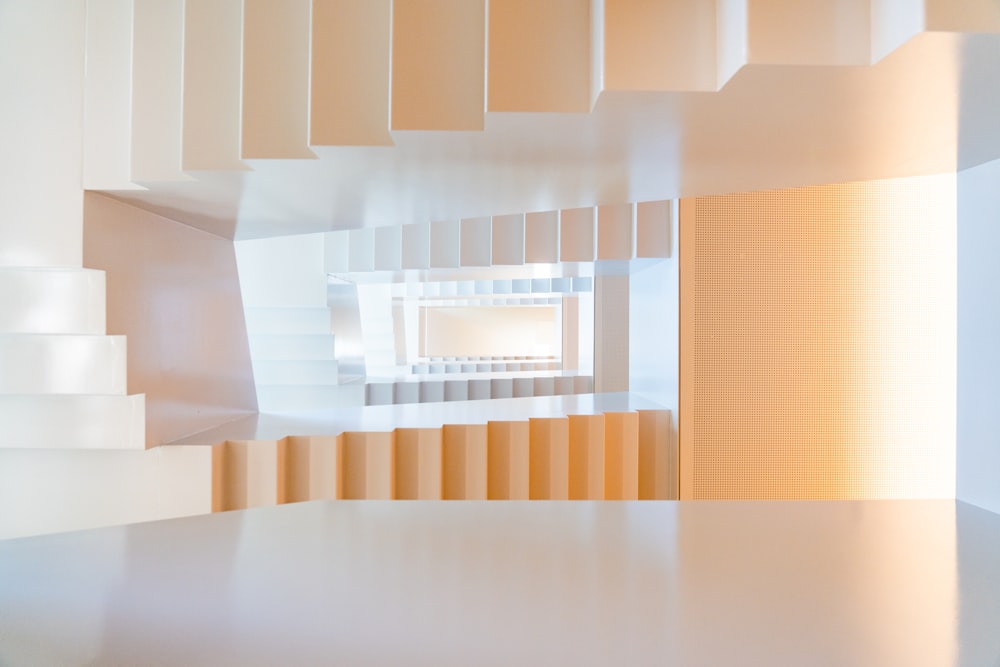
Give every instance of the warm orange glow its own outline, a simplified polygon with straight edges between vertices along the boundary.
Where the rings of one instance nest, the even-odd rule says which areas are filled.
[[[885,498],[954,496],[955,418],[955,178],[950,175],[699,198],[682,210],[682,290],[683,406],[681,410],[682,498]]]

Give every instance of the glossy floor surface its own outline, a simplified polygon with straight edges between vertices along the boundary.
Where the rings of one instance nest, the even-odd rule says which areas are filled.
[[[1000,516],[954,501],[867,501],[849,502],[442,503],[316,502],[28,539],[0,542],[0,665],[850,665],[999,665],[1000,657]]]

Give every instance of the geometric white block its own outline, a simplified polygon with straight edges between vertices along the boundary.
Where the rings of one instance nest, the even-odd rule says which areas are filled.
[[[533,378],[527,377],[528,378],[517,377],[512,380],[512,393],[513,397],[530,397],[534,395],[534,382]]]
[[[210,513],[212,509],[212,447],[192,445],[155,447],[147,450],[0,449],[0,507],[14,510],[0,512],[0,539],[117,525]]]
[[[375,238],[373,229],[369,228],[349,230],[349,270],[353,272],[373,270],[374,266]]]
[[[431,222],[430,229],[430,267],[435,268],[456,268],[460,266],[461,252],[460,237],[461,223],[457,220]],[[435,294],[424,293],[430,296]]]
[[[331,318],[330,309],[323,307],[247,307],[244,312],[248,334],[331,334]]]
[[[473,218],[461,220],[460,243],[461,266],[489,266],[492,258],[492,235],[491,228],[492,222],[490,218]]]
[[[393,402],[394,388],[394,384],[390,382],[365,383],[366,394],[365,401],[365,405],[391,405]]]
[[[105,275],[103,271],[74,268],[0,268],[0,333],[105,334]]]
[[[491,398],[491,381],[487,378],[473,378],[468,381],[468,393],[467,400],[487,400]]]
[[[311,360],[254,360],[252,364],[255,381],[257,385],[336,385],[339,381],[338,361],[334,360]]]
[[[268,334],[248,336],[251,357],[254,361],[263,360],[335,360],[334,341],[334,336],[330,335],[310,334],[290,334],[286,335]]]
[[[633,236],[634,216],[634,209],[631,203],[619,205],[603,205],[598,207],[597,217],[598,227],[598,245],[597,254],[599,260],[630,260],[634,254]]]
[[[421,403],[432,402],[440,402],[444,401],[444,381],[440,380],[424,380],[419,383],[419,399]]]
[[[525,226],[523,213],[511,215],[494,216],[492,220],[492,265],[519,265],[524,263],[524,234]]]
[[[127,396],[115,395],[50,395],[0,395],[0,447],[23,448],[66,448],[133,449],[141,450],[145,448],[145,396],[141,394]]]
[[[640,202],[636,207],[636,256],[642,258],[669,258],[671,251],[670,236],[671,214],[671,200]]]
[[[393,398],[392,402],[395,404],[410,404],[420,402],[420,384],[417,382],[396,382],[393,386]]]
[[[402,234],[400,226],[377,227],[373,230],[374,238],[374,254],[373,265],[375,270],[400,270],[402,266]]]
[[[559,261],[559,211],[526,213],[525,218],[525,229],[524,233],[525,245],[524,254],[525,262],[532,263],[555,263]]]
[[[445,401],[464,401],[469,400],[469,381],[464,379],[458,379],[454,380],[446,380],[444,387],[444,395],[443,397]]]
[[[565,209],[560,212],[560,261],[565,262],[569,261],[586,262],[594,261],[595,257],[595,211],[593,207],[586,208]]]
[[[403,269],[425,269],[430,268],[430,226],[426,223],[416,225],[405,225],[401,226],[402,243],[401,258]]]
[[[47,334],[0,334],[0,394],[125,394],[127,381],[126,364],[126,336],[55,335]]]
[[[322,410],[345,407],[362,407],[365,403],[365,384],[333,385],[257,385],[258,410],[263,413],[279,413]]]

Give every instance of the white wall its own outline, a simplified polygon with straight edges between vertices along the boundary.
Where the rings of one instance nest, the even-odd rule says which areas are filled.
[[[0,156],[0,266],[79,266],[81,261],[82,198],[81,175],[85,0],[0,1]]]
[[[423,324],[422,351],[424,356],[541,356],[558,355],[561,344],[561,314],[557,308],[548,306],[467,306],[463,307],[426,307],[422,309]]]
[[[678,384],[678,279],[677,264],[673,259],[652,262],[630,274],[629,289],[629,391],[676,411]]]
[[[84,259],[87,266],[107,271],[107,332],[128,335],[128,392],[146,394],[147,445],[161,444],[217,425],[257,409],[233,242],[89,191],[85,199],[85,234]]]
[[[957,187],[958,225],[958,305],[957,414],[957,498],[1000,513],[1000,263],[996,259],[1000,246],[1000,159],[959,173]]]

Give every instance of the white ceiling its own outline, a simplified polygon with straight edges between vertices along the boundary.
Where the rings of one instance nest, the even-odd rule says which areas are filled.
[[[1000,92],[1000,36],[924,33],[873,66],[834,67],[753,65],[743,68],[719,93],[604,93],[590,114],[489,113],[482,132],[395,131],[395,147],[315,147],[315,160],[252,160],[244,172],[193,172],[193,182],[143,183],[149,190],[110,192],[113,196],[221,236],[242,239],[371,226],[380,226],[749,190],[896,177],[957,170],[1000,157]]]

